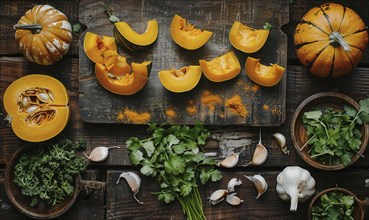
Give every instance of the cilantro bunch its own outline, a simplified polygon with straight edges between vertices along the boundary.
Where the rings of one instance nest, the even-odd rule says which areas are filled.
[[[351,195],[347,195],[340,192],[334,192],[328,192],[324,194],[320,197],[320,202],[312,207],[311,213],[312,215],[312,220],[355,220],[352,216],[354,209],[354,197]]]
[[[73,143],[69,140],[65,139],[51,146],[46,147],[37,147],[33,150],[25,153],[20,157],[18,162],[15,166],[14,182],[21,190],[22,194],[31,198],[31,206],[35,206],[40,202],[44,202],[49,205],[53,206],[73,195],[74,189],[74,176],[87,167],[87,162],[84,158],[76,156],[76,151],[85,149],[85,142],[81,141],[77,143]]]
[[[359,101],[360,107],[358,111],[354,108],[350,106],[344,106],[343,110],[336,110],[329,108],[322,112],[322,110],[316,110],[303,113],[303,122],[310,140],[302,147],[304,148],[308,143],[311,147],[308,152],[312,158],[320,161],[324,164],[332,165],[341,164],[345,166],[349,165],[354,155],[358,154],[360,148],[362,133],[358,126],[369,122],[369,99]]]
[[[153,135],[147,139],[140,140],[136,137],[130,138],[127,142],[127,146],[130,153],[130,159],[132,164],[142,166],[140,170],[143,175],[150,176],[156,179],[160,186],[161,191],[153,193],[158,196],[159,201],[163,201],[169,203],[177,199],[180,203],[188,219],[193,219],[198,220],[205,219],[202,206],[202,201],[198,189],[198,183],[204,184],[210,180],[217,181],[221,179],[221,172],[215,169],[215,161],[205,156],[202,147],[210,133],[204,128],[202,124],[196,124],[192,129],[188,126],[170,126],[166,128],[161,126],[159,127],[154,124],[149,124],[149,130]]]

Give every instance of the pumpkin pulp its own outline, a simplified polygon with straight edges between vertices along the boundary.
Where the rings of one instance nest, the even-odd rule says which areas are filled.
[[[248,57],[246,61],[245,68],[247,76],[256,83],[263,86],[268,87],[270,87],[276,85],[281,79],[282,78],[285,71],[285,68],[282,67],[276,64],[273,64],[269,66],[264,65],[260,63],[260,59],[256,59],[251,57]]]
[[[106,89],[116,94],[123,95],[131,95],[136,93],[142,89],[147,83],[151,68],[151,61],[146,61],[142,63],[136,63],[132,62],[130,67],[127,62],[125,58],[118,55],[118,60],[115,65],[112,69],[108,70],[106,66],[102,64],[96,63],[95,66],[95,74],[97,79],[102,86]]]
[[[20,78],[12,83],[6,90],[3,97],[4,107],[10,119],[12,129],[18,137],[24,140],[32,142],[38,142],[47,140],[57,135],[63,130],[67,123],[70,115],[69,104],[69,98],[68,93],[63,84],[54,78],[49,76],[38,74],[32,74]]]
[[[186,66],[179,69],[163,70],[159,71],[158,75],[160,81],[165,88],[172,92],[180,93],[192,90],[199,82],[201,78],[201,72],[202,74],[201,67],[199,66]]]
[[[230,43],[231,41],[232,46],[241,51],[247,53],[252,53],[256,52],[261,49],[264,45],[268,37],[270,30],[271,26],[266,24],[264,29],[254,29],[237,21],[235,21],[230,31],[229,37]]]
[[[240,73],[241,69],[241,67],[239,61],[237,57],[234,53],[235,52],[231,51],[221,56],[217,57],[210,61],[203,60],[199,60],[200,65],[203,72],[207,78],[211,81],[216,82],[220,82],[224,81],[229,80],[235,77]]]
[[[116,22],[114,25],[114,36],[116,37],[117,41],[121,46],[125,47],[130,50],[139,50],[144,49],[153,44],[156,40],[158,36],[158,24],[156,20],[151,20],[147,22],[147,27],[145,32],[141,34],[136,32],[130,27],[128,23],[124,22]]]
[[[104,60],[103,56],[104,52],[108,50],[117,51],[116,43],[115,42],[115,38],[107,36],[104,36],[101,38],[96,34],[89,32],[87,32],[84,38],[84,50],[87,56],[92,62],[97,63],[103,64]]]
[[[362,58],[368,42],[368,32],[365,24],[358,14],[351,9],[338,4],[331,3],[327,3],[318,7],[314,7],[305,14],[301,22],[297,25],[294,36],[294,41],[297,55],[301,63],[308,68],[311,73],[320,77],[339,77],[351,72],[355,66],[359,63]]]
[[[212,32],[206,30],[202,30],[195,28],[195,25],[193,25],[183,18],[178,15],[175,15],[171,23],[170,30],[172,38],[179,46],[188,50],[195,50],[205,45],[212,35]]]

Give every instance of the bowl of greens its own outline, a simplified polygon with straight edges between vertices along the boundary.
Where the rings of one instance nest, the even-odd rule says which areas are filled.
[[[300,104],[294,113],[291,124],[291,138],[294,146],[299,156],[310,165],[316,168],[324,170],[339,170],[351,165],[362,157],[368,143],[369,135],[369,99],[362,100],[358,103],[349,97],[343,94],[332,92],[326,92],[313,95],[309,97]]]
[[[49,219],[57,217],[66,212],[75,202],[81,189],[85,186],[91,185],[91,181],[82,181],[79,174],[87,168],[87,161],[82,157],[77,156],[76,152],[80,150],[84,149],[84,142],[73,143],[65,139],[53,145],[31,145],[25,146],[17,150],[6,166],[4,186],[6,194],[13,205],[23,214],[32,218],[39,219]],[[100,187],[105,187],[102,182]],[[99,185],[100,182],[93,182]]]
[[[339,220],[343,219],[362,220],[364,219],[365,210],[369,203],[369,199],[361,200],[357,198],[355,194],[348,190],[341,188],[335,187],[324,190],[316,195],[312,200],[309,205],[308,218],[310,220],[322,220],[329,219],[333,220],[335,219]]]

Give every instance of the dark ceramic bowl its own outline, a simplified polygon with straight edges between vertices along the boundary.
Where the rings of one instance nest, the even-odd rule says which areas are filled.
[[[359,110],[359,104],[348,96],[339,93],[329,92],[324,92],[313,95],[309,97],[301,103],[295,111],[292,119],[291,126],[291,138],[294,146],[298,154],[305,162],[314,167],[323,170],[339,170],[345,168],[343,164],[329,165],[325,164],[317,160],[312,159],[309,154],[308,151],[310,147],[308,145],[301,150],[301,149],[308,140],[309,138],[306,131],[302,118],[304,113],[315,109],[320,109],[323,111],[328,108],[332,108],[338,110],[342,110],[345,105],[351,106]],[[362,142],[358,153],[353,156],[350,164],[345,167],[352,165],[356,161],[357,161],[364,152],[368,143],[369,135],[369,125],[367,124],[360,127],[362,134],[361,142]]]

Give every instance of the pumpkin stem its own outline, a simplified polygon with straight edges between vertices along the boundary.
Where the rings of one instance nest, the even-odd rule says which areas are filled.
[[[331,43],[335,42],[340,44],[344,49],[346,52],[350,51],[350,47],[340,34],[337,32],[332,32],[329,37],[330,41],[330,43]]]
[[[13,26],[15,30],[16,29],[29,30],[34,34],[37,34],[41,32],[42,28],[42,26],[38,24],[30,24],[32,25],[24,24],[17,24]]]

